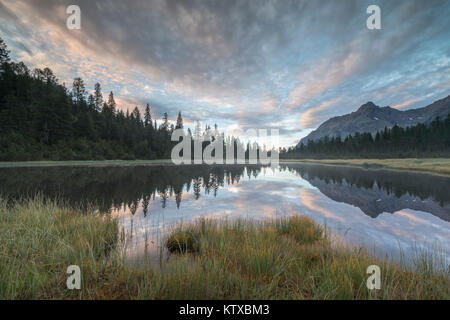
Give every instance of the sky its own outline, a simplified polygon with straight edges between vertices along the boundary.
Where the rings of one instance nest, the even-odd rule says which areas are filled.
[[[186,126],[193,128],[196,121],[213,126],[216,122],[221,130],[229,134],[250,129],[279,129],[281,146],[292,146],[327,119],[354,111],[368,101],[402,110],[425,106],[450,94],[450,0],[367,1],[363,0],[292,0],[267,1],[259,0],[136,0],[130,1],[94,0],[0,0],[0,34],[12,52],[13,59],[24,62],[31,68],[51,67],[60,82],[70,87],[74,77],[81,77],[90,91],[96,82],[101,83],[105,98],[113,90],[119,108],[132,110],[136,105],[143,111],[146,102],[152,106],[152,117],[160,119],[165,111],[173,121],[180,110]],[[68,30],[66,8],[73,3],[81,8],[81,30]],[[368,6],[374,4],[381,8],[381,30],[369,30],[366,25]]]

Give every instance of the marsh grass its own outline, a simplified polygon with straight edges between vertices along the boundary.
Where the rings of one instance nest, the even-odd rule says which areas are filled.
[[[84,160],[62,161],[18,161],[0,162],[0,168],[6,168],[29,167],[46,167],[85,166],[101,167],[104,166],[141,166],[164,165],[171,165],[172,163],[171,159],[161,159],[159,160]]]
[[[262,223],[246,221],[224,222],[201,220],[195,224],[180,227],[171,234],[166,243],[177,243],[178,248],[195,248],[195,250],[175,250],[165,268],[165,272],[158,281],[164,284],[164,290],[160,292],[166,298],[199,299],[382,299],[448,299],[450,287],[449,270],[447,266],[432,264],[435,257],[429,253],[418,254],[413,264],[400,263],[381,259],[358,248],[347,246],[332,247],[325,230],[310,219],[301,215]],[[380,266],[382,273],[382,290],[370,290],[366,288],[367,274],[367,267],[374,264]],[[190,244],[182,243],[187,239]]]
[[[180,225],[171,232],[165,243],[173,254],[158,268],[151,268],[141,265],[127,265],[124,260],[118,222],[107,215],[85,214],[54,201],[45,201],[39,197],[31,200],[24,200],[9,207],[0,200],[0,299],[449,299],[450,280],[448,267],[436,268],[426,253],[418,255],[418,262],[414,272],[410,267],[371,256],[366,251],[342,246],[331,246],[325,229],[306,217],[298,216],[263,222],[240,220],[233,221],[199,220],[195,223]],[[71,264],[79,265],[82,271],[82,290],[71,291],[66,288],[66,269]],[[367,267],[373,264],[380,266],[382,274],[382,290],[369,291],[366,287]]]
[[[368,169],[380,169],[382,168],[387,169],[402,170],[424,172],[447,176],[450,176],[450,159],[446,158],[425,158],[421,159],[415,158],[407,158],[403,159],[336,159],[316,160],[312,159],[298,160],[281,160],[281,162],[310,162],[334,165],[338,165],[359,166]]]
[[[117,243],[118,227],[116,221],[108,217],[81,213],[66,206],[62,202],[52,201],[44,201],[42,197],[38,196],[31,200],[23,200],[10,206],[4,201],[0,201],[0,299],[36,299],[59,298],[84,298],[90,296],[91,284],[108,268],[107,257],[115,252],[115,247]],[[66,270],[69,265],[79,265],[83,273],[83,290],[77,291],[71,291],[66,289]]]

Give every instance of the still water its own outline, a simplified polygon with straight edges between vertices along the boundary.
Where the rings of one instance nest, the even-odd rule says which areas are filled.
[[[204,217],[222,219],[242,218],[260,220],[299,214],[308,216],[327,227],[337,238],[358,246],[362,246],[379,255],[410,258],[422,250],[438,250],[446,265],[450,265],[450,178],[417,173],[383,170],[367,170],[349,167],[309,164],[281,164],[275,168],[252,165],[217,166],[195,165],[183,166],[91,167],[12,168],[0,169],[0,194],[13,199],[39,192],[47,198],[58,198],[66,200],[69,204],[83,208],[93,203],[100,211],[119,217],[120,224],[127,241],[126,252],[129,260],[158,259],[164,251],[160,242],[174,226]]]

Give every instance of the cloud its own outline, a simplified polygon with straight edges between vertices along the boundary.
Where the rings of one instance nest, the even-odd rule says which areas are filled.
[[[344,1],[250,0],[205,1],[197,0],[136,0],[129,2],[114,0],[78,0],[82,16],[82,30],[66,29],[66,8],[72,0],[44,0],[40,1],[4,0],[0,5],[0,30],[17,59],[22,60],[32,67],[50,66],[62,81],[69,85],[74,77],[81,76],[91,89],[98,80],[106,92],[113,91],[125,109],[135,104],[141,107],[148,102],[154,107],[155,117],[167,112],[174,117],[180,109],[187,119],[196,120],[226,128],[236,123],[242,128],[266,128],[279,127],[286,136],[283,141],[293,141],[305,133],[304,127],[315,126],[327,118],[352,111],[369,100],[382,105],[400,104],[411,100],[405,107],[415,107],[446,95],[450,81],[450,50],[448,20],[450,4],[444,0],[394,2],[378,1],[382,11],[382,30],[376,31],[366,29],[366,8],[372,2],[353,0]],[[340,99],[334,108],[326,107],[328,102]]]
[[[338,98],[323,102],[319,105],[317,107],[311,108],[302,113],[300,119],[300,126],[303,128],[311,128],[311,126],[317,124],[318,120],[316,114],[329,108],[335,106],[341,101],[342,101],[342,98],[338,97]]]
[[[416,102],[420,100],[421,99],[412,98],[414,99],[409,99],[400,103],[393,105],[392,108],[397,109],[401,109],[411,105]]]
[[[360,54],[351,52],[342,59],[325,59],[321,61],[304,67],[307,70],[302,72],[300,78],[300,84],[292,90],[289,96],[287,106],[290,109],[300,106],[306,102],[330,88],[335,86],[349,77],[361,64],[363,60]]]

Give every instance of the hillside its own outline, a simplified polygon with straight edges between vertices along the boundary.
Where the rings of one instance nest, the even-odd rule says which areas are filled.
[[[450,96],[437,101],[425,107],[403,111],[398,110],[390,107],[382,107],[376,106],[373,102],[369,102],[363,105],[356,111],[342,116],[334,117],[324,122],[315,130],[299,141],[298,147],[301,143],[307,144],[309,140],[317,141],[326,136],[346,138],[349,135],[358,132],[368,132],[374,134],[378,131],[382,131],[385,127],[390,128],[396,125],[404,128],[421,123],[428,124],[437,117],[444,119],[450,112]]]

